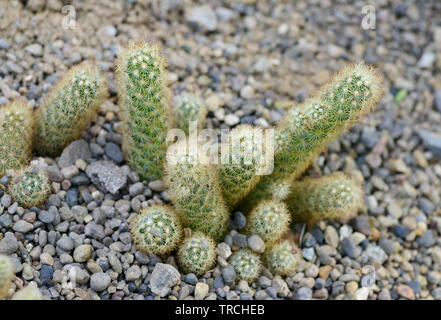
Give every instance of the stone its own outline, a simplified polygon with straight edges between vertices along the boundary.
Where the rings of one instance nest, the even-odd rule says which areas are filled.
[[[344,254],[352,259],[355,259],[357,256],[356,247],[354,243],[350,237],[346,237],[342,240],[341,245],[343,253]]]
[[[34,56],[42,56],[43,52],[43,49],[41,45],[37,43],[35,43],[30,45],[26,47],[25,46],[25,50]]]
[[[441,134],[436,133],[425,130],[422,129],[417,131],[425,146],[432,152],[439,157],[441,157]]]
[[[428,199],[423,197],[418,200],[418,206],[427,216],[435,211],[435,205]]]
[[[225,116],[224,121],[227,125],[231,127],[239,123],[240,120],[239,117],[233,114],[229,114]]]
[[[161,263],[157,263],[152,273],[150,280],[150,288],[152,292],[160,297],[166,297],[170,292],[172,287],[180,283],[180,275],[177,269],[170,265]]]
[[[75,261],[80,263],[88,261],[91,257],[93,252],[93,247],[89,244],[84,244],[79,246],[74,250],[73,257]]]
[[[356,300],[367,300],[369,295],[369,288],[367,287],[363,287],[356,290],[354,295]]]
[[[87,176],[91,179],[92,183],[99,189],[104,192],[109,192],[115,194],[122,188],[126,185],[127,177],[122,169],[114,164],[113,162],[105,160],[97,161],[87,166],[86,172]]]
[[[200,282],[196,284],[195,288],[195,292],[194,294],[195,300],[203,300],[207,295],[209,291],[209,286],[205,283]]]
[[[141,278],[142,274],[140,266],[134,265],[130,267],[125,271],[125,275],[126,281],[134,281]]]
[[[308,300],[312,298],[312,291],[310,288],[306,287],[301,287],[296,293],[296,300]]]
[[[434,239],[432,231],[429,229],[421,236],[417,238],[417,241],[418,245],[425,248],[433,246],[435,243],[435,239]]]
[[[229,283],[233,283],[236,278],[236,274],[234,269],[231,265],[225,266],[227,267],[222,268],[222,275],[226,283],[231,284]]]
[[[328,225],[325,229],[324,235],[324,239],[327,244],[336,249],[339,243],[339,238],[338,234],[336,230],[333,226]]]
[[[194,273],[190,273],[186,275],[184,281],[189,284],[194,285],[196,285],[198,283],[198,279],[196,275]]]
[[[238,230],[240,230],[244,228],[246,224],[246,219],[245,215],[241,212],[240,211],[236,211],[234,214],[234,218],[233,219],[234,223]]]
[[[106,156],[115,162],[115,163],[120,164],[123,162],[124,158],[123,154],[120,147],[117,144],[113,143],[106,143],[104,151],[105,151]]]
[[[217,29],[218,23],[216,15],[212,8],[206,5],[202,5],[204,6],[199,6],[188,9],[185,13],[185,17],[188,22],[198,25],[201,28],[207,31],[213,31]]]
[[[17,232],[23,233],[27,233],[34,229],[32,224],[27,222],[23,220],[19,220],[14,224],[12,229]]]
[[[70,167],[68,166],[74,165],[77,160],[80,159],[87,161],[91,159],[91,154],[88,143],[84,139],[80,139],[74,141],[67,146],[63,151],[58,161],[58,164],[60,168]]]
[[[436,57],[434,53],[429,51],[425,51],[418,61],[417,66],[420,68],[431,68],[436,59]]]
[[[73,240],[65,235],[63,235],[57,242],[57,246],[64,251],[68,252],[72,250],[74,248],[74,244]]]
[[[413,300],[415,299],[415,295],[411,287],[407,285],[399,285],[396,290],[397,294],[409,300]]]
[[[257,235],[253,235],[248,238],[248,246],[254,251],[259,253],[263,253],[265,250],[265,244],[263,240]]]
[[[225,259],[228,259],[231,255],[232,254],[231,249],[225,242],[222,242],[217,245],[216,251],[217,255]]]
[[[108,288],[111,282],[111,277],[107,274],[103,272],[99,272],[94,274],[90,277],[90,285],[91,289],[97,292],[101,292]]]

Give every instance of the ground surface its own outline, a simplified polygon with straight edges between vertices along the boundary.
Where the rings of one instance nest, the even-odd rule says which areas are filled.
[[[441,163],[441,128],[441,3],[437,1],[376,1],[376,30],[361,29],[363,0],[350,5],[342,1],[207,1],[208,5],[184,0],[154,1],[71,1],[76,11],[75,29],[63,29],[62,1],[54,0],[13,1],[1,0],[0,5],[0,106],[18,96],[26,97],[36,108],[46,92],[68,67],[84,60],[97,61],[109,80],[111,95],[82,139],[70,146],[60,159],[37,159],[50,171],[53,193],[42,210],[23,210],[0,190],[0,252],[12,256],[17,277],[16,286],[35,281],[46,299],[155,299],[150,286],[158,285],[152,275],[154,268],[159,274],[175,265],[174,256],[161,259],[143,254],[132,245],[126,220],[141,208],[151,203],[167,201],[167,192],[159,182],[141,181],[124,163],[120,147],[121,137],[113,69],[117,52],[130,39],[150,39],[162,44],[169,66],[171,87],[175,93],[190,91],[203,95],[210,107],[208,127],[227,128],[242,123],[252,123],[266,127],[278,120],[288,104],[302,101],[328,80],[331,74],[348,63],[364,60],[379,67],[385,78],[385,92],[376,111],[333,144],[317,160],[307,174],[319,175],[342,170],[365,182],[367,212],[346,224],[325,222],[306,233],[300,246],[304,258],[295,277],[280,279],[265,271],[255,284],[234,283],[234,275],[224,259],[230,250],[248,244],[239,230],[233,231],[222,246],[218,266],[199,280],[192,274],[171,279],[166,299],[309,299],[441,299]],[[99,183],[87,175],[88,169],[108,170],[121,178],[98,190]],[[244,224],[241,214],[235,214],[234,229]],[[403,94],[406,89],[408,94],[397,103],[393,100]]]

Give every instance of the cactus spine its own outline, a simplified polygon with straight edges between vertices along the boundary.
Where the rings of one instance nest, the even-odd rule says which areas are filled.
[[[185,273],[195,273],[198,277],[202,275],[214,266],[216,254],[215,249],[215,242],[209,237],[200,232],[197,232],[190,237],[184,240],[182,244],[180,244],[177,254],[177,259],[180,266]]]
[[[333,77],[330,82],[326,85],[313,97],[299,107],[296,106],[290,109],[277,125],[275,129],[275,141],[274,172],[270,175],[264,176],[254,192],[244,205],[243,210],[251,209],[259,199],[272,197],[274,188],[287,179],[290,183],[301,175],[329,142],[351,127],[363,116],[371,111],[377,103],[382,92],[381,79],[374,69],[361,63],[346,68]]]
[[[301,256],[298,250],[287,240],[280,242],[275,244],[266,249],[263,255],[262,259],[265,265],[273,274],[281,276],[293,276],[299,263],[301,259]]]
[[[250,282],[258,278],[260,274],[261,270],[261,262],[259,256],[251,251],[252,250],[242,248],[238,251],[232,254],[229,259],[229,263],[233,266],[238,280],[245,280]]]
[[[80,137],[82,133],[96,114],[107,92],[105,80],[95,66],[83,64],[74,67],[69,70],[60,81],[47,95],[40,106],[35,113],[36,125],[36,133],[34,143],[34,149],[38,155],[48,155],[52,157],[58,156],[67,145]]]
[[[266,150],[265,146],[264,131],[259,127],[254,128],[249,125],[240,125],[232,130],[229,135],[227,140],[222,145],[222,153],[228,149],[227,157],[223,158],[219,167],[219,173],[221,181],[222,191],[225,199],[230,208],[234,208],[242,199],[246,197],[249,193],[258,183],[261,177],[261,172],[267,162],[266,157],[272,156],[271,150]]]
[[[132,43],[119,54],[117,70],[118,74],[119,104],[122,110],[123,132],[123,141],[122,146],[128,161],[143,180],[156,180],[161,178],[163,171],[163,165],[167,148],[166,137],[172,123],[170,117],[169,105],[170,99],[170,91],[167,86],[167,79],[165,62],[163,57],[156,46],[145,43]]]
[[[174,117],[176,124],[177,128],[182,129],[188,136],[189,132],[189,126],[190,122],[195,121],[197,126],[196,127],[198,131],[202,130],[205,126],[205,122],[208,111],[207,107],[199,96],[193,94],[187,93],[182,93],[174,98]]]
[[[44,204],[50,192],[50,186],[49,179],[46,172],[42,169],[32,164],[30,166],[15,173],[8,187],[8,193],[10,194],[14,201],[17,201],[19,205],[25,208],[37,207]]]
[[[309,178],[302,181],[294,182],[291,187],[292,191],[287,201],[288,206],[294,218],[303,221],[313,224],[318,221],[327,219],[332,220],[345,219],[350,218],[357,214],[358,210],[363,208],[363,191],[361,185],[348,175],[340,172],[337,172],[330,175],[318,178]]]
[[[246,233],[250,235],[254,234],[259,235],[266,245],[269,245],[278,241],[289,228],[291,218],[287,208],[286,204],[279,200],[275,199],[271,199],[269,200],[262,200],[249,214],[247,218]]]
[[[3,176],[8,169],[18,169],[26,165],[31,158],[32,152],[32,144],[34,133],[34,120],[32,115],[32,111],[27,105],[25,100],[21,99],[17,99],[8,105],[0,108],[0,177]]]
[[[15,275],[14,275],[12,263],[8,257],[6,256],[0,255],[0,300],[2,300],[8,298],[10,286]]]
[[[30,285],[27,285],[15,293],[11,299],[12,300],[43,300],[42,294],[38,288]]]
[[[183,152],[172,160],[172,155],[167,160],[165,182],[169,189],[168,194],[181,218],[185,227],[190,228],[195,231],[200,231],[218,241],[222,239],[227,230],[229,217],[229,213],[223,198],[221,188],[218,172],[216,168],[202,152],[192,155],[185,140],[175,144],[176,150]]]
[[[182,228],[178,216],[171,206],[161,205],[155,205],[141,210],[131,223],[131,232],[134,243],[139,249],[149,254],[158,255],[166,254],[171,252],[177,247],[182,235]]]

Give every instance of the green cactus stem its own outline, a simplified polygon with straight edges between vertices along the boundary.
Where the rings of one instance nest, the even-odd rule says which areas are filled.
[[[262,259],[264,264],[274,275],[285,276],[294,276],[298,265],[302,258],[299,250],[292,245],[289,240],[286,240],[275,244],[267,248],[264,253]]]
[[[196,128],[198,132],[203,129],[205,125],[206,118],[208,110],[202,99],[198,96],[190,93],[182,93],[173,98],[173,107],[175,123],[177,128],[182,129],[188,136],[189,132],[189,127],[191,122],[196,122]]]
[[[193,273],[200,277],[207,271],[214,266],[216,254],[215,243],[212,239],[201,232],[196,232],[190,237],[185,239],[180,245],[177,254],[177,260],[182,270],[187,273]]]
[[[228,261],[233,267],[235,271],[237,279],[246,281],[251,282],[255,280],[259,277],[261,270],[261,262],[259,256],[251,251],[252,250],[242,248],[238,251],[232,254]]]

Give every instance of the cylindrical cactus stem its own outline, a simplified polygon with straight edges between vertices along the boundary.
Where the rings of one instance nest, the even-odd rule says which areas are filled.
[[[294,276],[298,265],[302,258],[299,250],[292,245],[289,240],[284,240],[273,245],[267,248],[264,253],[262,257],[263,262],[266,267],[275,275],[284,276]]]
[[[32,146],[34,134],[34,119],[31,110],[24,99],[18,99],[5,106],[0,108],[0,177],[3,176],[8,169],[18,169],[27,165],[32,155]]]
[[[251,250],[242,248],[238,251],[232,254],[228,261],[233,267],[235,271],[238,280],[245,280],[251,282],[255,280],[259,277],[261,270],[261,261],[259,255],[255,254]]]
[[[171,206],[163,205],[154,205],[149,207],[142,209],[136,217],[132,220],[130,229],[134,243],[141,250],[149,254],[158,255],[168,254],[176,248],[182,236],[182,226],[179,220],[179,217]]]
[[[8,192],[14,201],[17,201],[19,205],[25,208],[37,207],[45,203],[46,200],[50,193],[50,181],[46,172],[34,164],[29,165],[31,166],[15,172],[8,187]]]
[[[123,132],[123,139],[122,146],[129,163],[143,180],[157,180],[161,178],[163,173],[163,163],[165,159],[167,147],[166,137],[172,123],[171,114],[169,108],[171,94],[167,84],[166,64],[162,55],[156,45],[145,43],[130,43],[119,55],[117,69],[119,104],[122,110]]]
[[[43,297],[39,289],[35,286],[27,285],[15,293],[11,299],[12,300],[43,300]]]
[[[356,215],[360,209],[364,207],[363,199],[364,195],[362,187],[356,180],[341,172],[337,172],[330,175],[317,178],[308,178],[302,181],[293,182],[291,189],[292,191],[287,200],[288,207],[294,218],[298,221],[306,222],[312,225],[321,220],[333,220],[348,219]]]
[[[202,98],[194,94],[184,92],[178,95],[173,98],[173,104],[174,118],[176,127],[184,131],[189,136],[189,130],[191,122],[195,122],[196,124],[195,128],[199,131],[203,129],[205,125],[206,118],[208,110]]]
[[[184,226],[196,231],[200,231],[211,237],[216,241],[221,241],[227,230],[229,219],[229,212],[222,196],[220,181],[216,167],[201,151],[200,145],[197,148],[197,153],[192,153],[186,141],[181,141],[175,144],[171,150],[177,150],[178,154],[174,155],[170,152],[167,157],[165,182],[169,189],[168,192],[170,198],[179,214]]]
[[[289,230],[289,225],[291,220],[291,216],[285,203],[276,199],[271,199],[267,200],[263,200],[248,214],[245,232],[250,235],[259,235],[266,245],[270,245],[280,240],[284,233]]]
[[[44,156],[49,156],[54,157],[58,156],[67,145],[80,137],[82,133],[95,116],[101,104],[107,93],[106,83],[105,78],[101,75],[96,66],[85,64],[81,64],[70,69],[47,95],[35,113],[36,125],[36,129],[34,143],[34,149],[37,154]]]
[[[273,151],[272,146],[267,145],[266,137],[263,129],[258,127],[252,127],[251,125],[243,124],[231,130],[227,139],[222,143],[221,150],[221,163],[219,166],[219,172],[223,194],[228,206],[233,208],[253,190],[260,180],[262,175],[265,174],[266,166],[272,166]]]
[[[366,114],[372,111],[379,99],[383,90],[381,83],[381,78],[374,69],[361,63],[345,68],[336,75],[313,97],[304,102],[301,106],[294,106],[288,111],[275,128],[275,145],[274,168],[273,174],[263,177],[257,188],[262,195],[269,195],[274,184],[287,179],[293,181],[302,174],[330,141],[337,138],[342,132],[351,127]]]
[[[13,267],[12,263],[8,257],[3,255],[0,255],[0,300],[2,300],[8,298],[10,286],[15,276],[13,271]]]
[[[198,277],[202,275],[213,267],[215,263],[216,252],[215,243],[212,239],[201,232],[197,232],[185,239],[179,246],[177,254],[177,260],[182,270],[187,273],[195,273]]]

